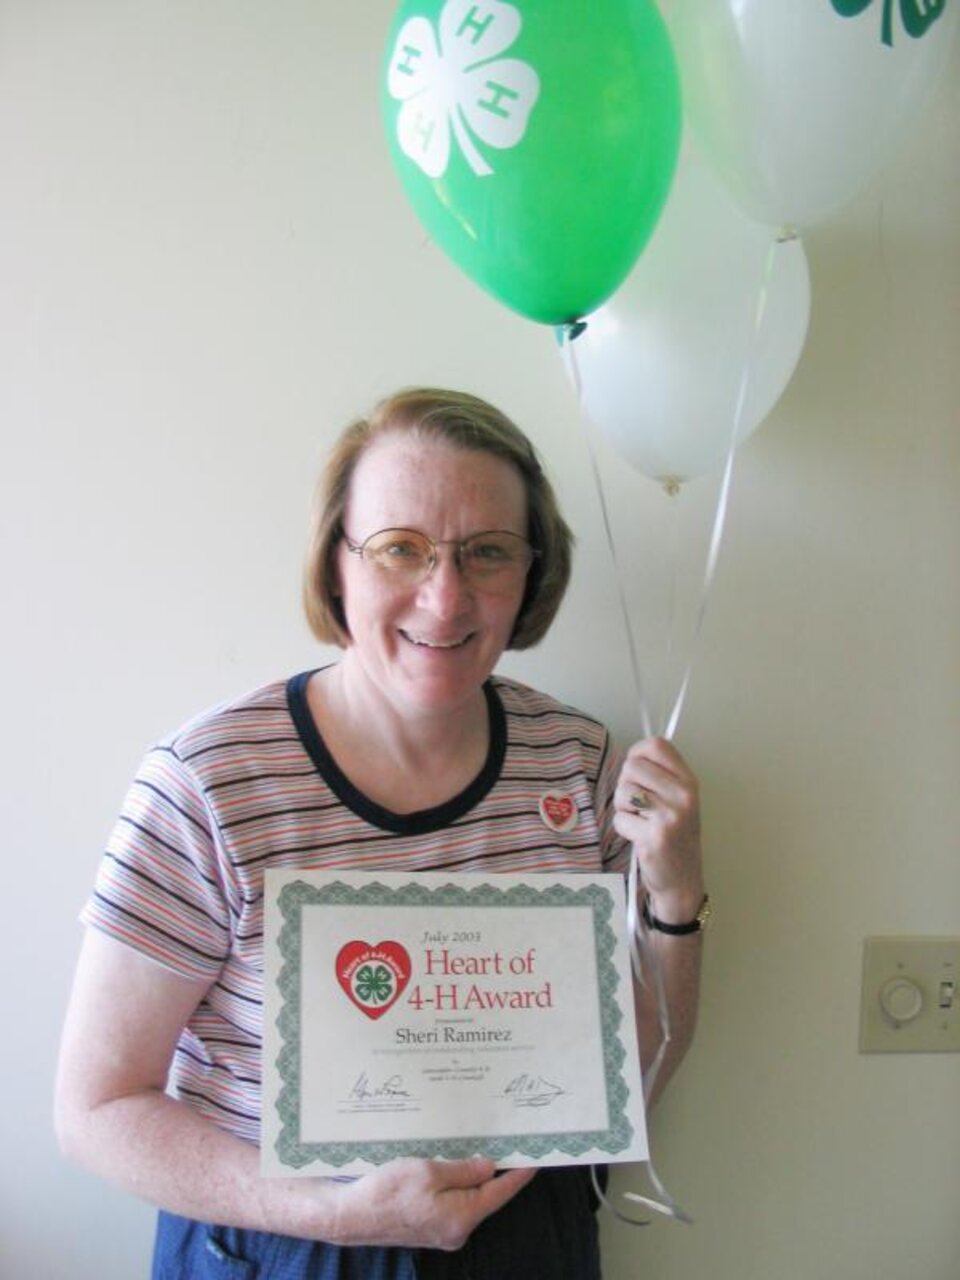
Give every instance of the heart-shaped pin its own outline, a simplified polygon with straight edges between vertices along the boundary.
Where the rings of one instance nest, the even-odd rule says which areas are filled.
[[[407,986],[411,973],[409,953],[401,944],[388,940],[373,944],[360,940],[352,940],[340,948],[335,961],[336,975],[341,987],[355,1006],[371,1019],[378,1019],[392,1007]]]
[[[558,832],[566,832],[572,830],[577,824],[579,815],[574,799],[570,794],[562,792],[548,792],[541,797],[539,803],[539,809],[542,820],[552,830]]]

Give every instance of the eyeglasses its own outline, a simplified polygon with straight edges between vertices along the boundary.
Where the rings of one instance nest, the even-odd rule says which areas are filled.
[[[443,546],[453,546],[455,561],[465,581],[477,587],[510,587],[525,576],[532,562],[541,553],[518,534],[499,530],[478,532],[465,539],[435,541],[418,530],[390,528],[375,532],[361,543],[356,543],[344,534],[346,548],[400,583],[414,585],[426,579],[439,561],[438,549]]]

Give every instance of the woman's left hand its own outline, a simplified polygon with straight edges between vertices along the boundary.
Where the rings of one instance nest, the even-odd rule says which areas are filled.
[[[648,738],[633,745],[627,754],[615,792],[615,829],[632,843],[640,866],[641,879],[650,898],[653,915],[667,923],[683,923],[695,918],[704,898],[704,886],[700,844],[698,781],[676,748],[664,738]]]

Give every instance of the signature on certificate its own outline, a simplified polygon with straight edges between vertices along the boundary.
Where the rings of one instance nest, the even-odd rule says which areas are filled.
[[[350,1090],[348,1097],[355,1100],[366,1101],[378,1099],[386,1099],[409,1098],[410,1094],[404,1086],[404,1079],[398,1074],[392,1075],[381,1083],[376,1085],[372,1084],[366,1072],[362,1071]]]
[[[549,1105],[558,1097],[566,1092],[562,1087],[547,1080],[541,1075],[522,1073],[513,1078],[504,1089],[504,1094],[512,1098],[514,1106],[533,1107],[541,1107]]]

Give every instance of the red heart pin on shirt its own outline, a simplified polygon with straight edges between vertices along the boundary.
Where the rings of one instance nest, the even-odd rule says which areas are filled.
[[[559,792],[547,792],[539,799],[539,811],[542,819],[547,827],[556,832],[566,832],[572,830],[577,824],[579,816],[575,801],[569,793]]]

